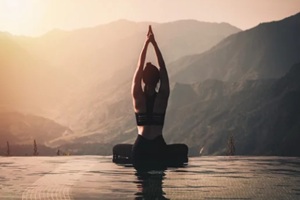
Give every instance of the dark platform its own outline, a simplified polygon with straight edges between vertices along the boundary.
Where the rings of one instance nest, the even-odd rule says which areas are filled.
[[[166,145],[168,146],[167,151],[168,151],[167,155],[168,155],[164,161],[165,162],[155,162],[151,161],[147,162],[144,162],[142,166],[136,166],[139,167],[147,167],[151,166],[151,168],[173,167],[181,167],[187,164],[188,160],[188,147],[184,144],[173,144],[171,145]],[[134,165],[133,159],[132,156],[132,149],[133,145],[131,144],[118,144],[113,147],[113,157],[112,161],[117,164],[123,164]]]

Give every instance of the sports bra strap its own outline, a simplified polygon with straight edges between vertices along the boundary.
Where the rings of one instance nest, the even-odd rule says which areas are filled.
[[[149,125],[164,125],[164,123],[165,113],[154,113],[150,114],[146,113],[135,113],[136,117],[136,121],[138,126]]]

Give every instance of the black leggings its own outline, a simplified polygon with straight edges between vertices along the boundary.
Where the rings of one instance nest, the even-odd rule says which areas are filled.
[[[153,140],[149,140],[140,135],[138,135],[136,140],[133,146],[132,152],[133,164],[137,166],[144,165],[148,165],[149,163],[153,164],[153,163],[165,165],[169,165],[171,163],[177,163],[187,162],[187,158],[188,148],[185,144],[177,144],[167,145],[162,135],[158,136],[154,139]]]

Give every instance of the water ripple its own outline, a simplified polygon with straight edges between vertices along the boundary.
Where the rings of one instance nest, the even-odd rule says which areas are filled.
[[[1,199],[97,199],[216,199],[300,199],[300,158],[268,157],[219,157],[215,156],[207,157],[190,158],[189,165],[179,168],[169,168],[165,170],[137,171],[131,166],[124,166],[116,165],[111,162],[111,157],[89,156],[70,156],[68,157],[13,157],[9,158],[5,157],[0,163],[1,170],[0,181],[0,193]]]

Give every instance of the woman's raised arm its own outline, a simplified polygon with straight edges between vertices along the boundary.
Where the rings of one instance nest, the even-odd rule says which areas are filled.
[[[143,93],[141,83],[143,73],[143,69],[145,62],[147,51],[148,45],[150,41],[149,38],[150,28],[148,31],[147,37],[140,55],[137,67],[135,72],[134,75],[133,79],[131,93],[132,91],[133,98],[135,98],[141,94]]]
[[[163,57],[159,48],[155,40],[154,35],[152,31],[152,29],[150,25],[149,30],[150,34],[149,35],[150,42],[152,43],[156,54],[158,65],[159,63],[160,71],[160,87],[159,92],[167,97],[169,97],[170,91],[169,83],[169,79],[167,71]]]

